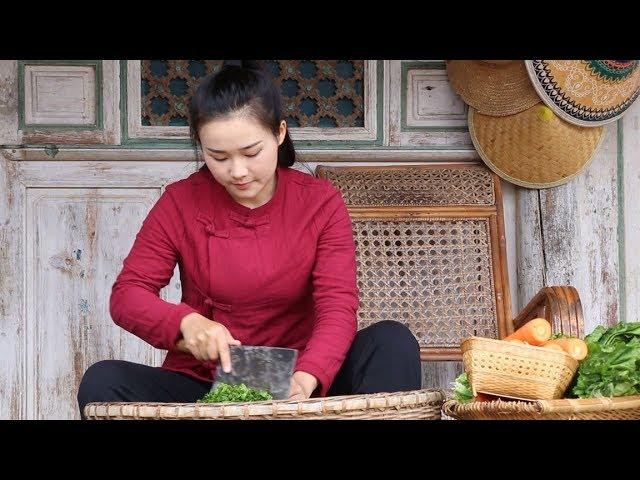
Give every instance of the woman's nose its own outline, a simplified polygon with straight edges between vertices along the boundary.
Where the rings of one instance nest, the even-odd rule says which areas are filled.
[[[246,167],[242,161],[233,161],[231,164],[231,169],[230,174],[233,179],[241,179],[246,176],[248,172]]]

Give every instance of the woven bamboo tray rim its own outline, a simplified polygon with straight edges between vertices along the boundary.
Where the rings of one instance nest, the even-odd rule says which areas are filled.
[[[509,342],[502,340],[474,336],[465,338],[461,343],[461,351],[464,353],[472,349],[477,349],[484,351],[498,352],[508,354],[512,354],[531,359],[547,361],[564,364],[570,367],[574,368],[578,367],[579,362],[565,352],[556,350],[542,348],[539,346],[521,344]]]
[[[86,406],[84,412],[87,419],[127,418],[134,419],[230,419],[273,418],[323,418],[330,417],[359,418],[393,416],[395,412],[403,412],[414,418],[440,418],[440,410],[445,398],[444,392],[437,389],[423,389],[407,392],[383,393],[315,398],[299,401],[284,400],[251,402],[225,403],[173,403],[151,402],[101,402],[91,403]]]
[[[620,397],[603,397],[580,399],[566,399],[523,401],[511,401],[497,400],[486,402],[480,402],[460,403],[455,400],[448,400],[443,405],[443,414],[458,419],[518,419],[553,418],[560,419],[573,417],[598,419],[623,417],[640,419],[640,395]]]

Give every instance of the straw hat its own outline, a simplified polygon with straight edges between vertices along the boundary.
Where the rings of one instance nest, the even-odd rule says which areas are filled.
[[[640,94],[640,68],[638,60],[526,60],[525,64],[533,85],[543,102],[563,119],[574,124],[584,126],[598,126],[618,120]]]
[[[523,61],[519,60],[450,60],[446,62],[448,77],[453,88],[467,104],[485,115],[502,116],[518,113],[538,103],[540,100],[529,78]]]
[[[468,119],[469,129],[473,143],[481,158],[496,174],[514,184],[530,188],[548,188],[565,183],[585,169],[589,164],[603,137],[603,127],[589,128],[577,126],[563,121],[541,102],[518,114],[504,117],[486,116],[469,107]]]

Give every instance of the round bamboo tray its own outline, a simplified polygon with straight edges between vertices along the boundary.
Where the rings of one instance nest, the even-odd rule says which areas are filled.
[[[454,400],[447,400],[443,406],[443,414],[458,420],[635,420],[640,419],[640,395],[622,397],[577,399],[535,400],[530,402],[497,400],[488,402],[473,402],[461,404]]]
[[[446,395],[441,391],[433,388],[404,392],[368,394],[314,398],[301,401],[290,401],[286,400],[236,403],[182,403],[128,402],[92,403],[86,405],[84,412],[87,419],[96,420],[105,419],[159,419],[166,420],[175,419],[232,420],[247,419],[283,419],[287,420],[300,419],[308,420],[315,419],[409,419],[438,420],[441,418],[441,408]]]

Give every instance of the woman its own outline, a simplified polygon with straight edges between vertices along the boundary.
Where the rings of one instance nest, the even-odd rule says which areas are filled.
[[[319,396],[420,389],[421,379],[418,343],[408,329],[398,322],[383,321],[357,332],[357,297],[355,249],[350,219],[340,192],[327,181],[292,169],[296,154],[283,117],[279,89],[267,74],[252,64],[234,61],[201,82],[190,103],[190,128],[195,147],[202,155],[206,165],[187,178],[169,185],[146,217],[112,290],[109,309],[114,322],[157,348],[169,350],[161,368],[115,360],[99,361],[85,372],[77,397],[81,412],[87,403],[101,401],[195,402],[211,388],[216,362],[230,372],[229,345],[261,345],[294,348],[300,351],[291,381],[290,399],[304,399]],[[176,305],[164,301],[157,295],[171,277],[177,262],[181,274],[182,302]]]

